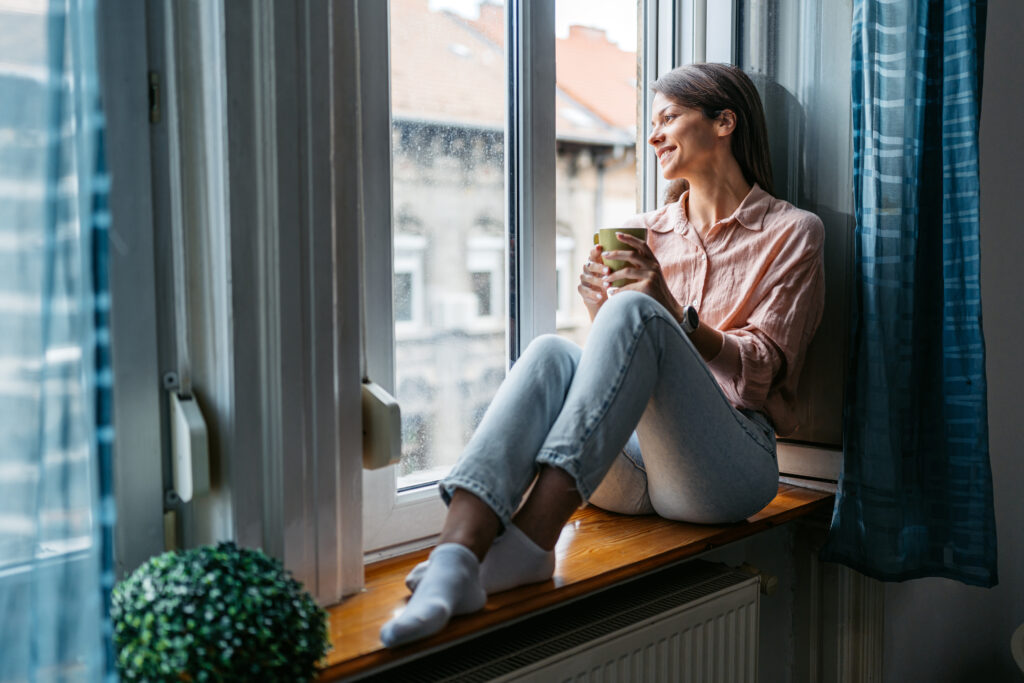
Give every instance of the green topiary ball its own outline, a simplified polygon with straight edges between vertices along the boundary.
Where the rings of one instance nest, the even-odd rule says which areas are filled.
[[[185,551],[168,552],[153,558],[114,587],[111,611],[119,672],[126,680],[231,681],[308,681],[315,673],[315,665],[327,651],[326,615],[280,562],[257,550],[241,549],[229,541]]]

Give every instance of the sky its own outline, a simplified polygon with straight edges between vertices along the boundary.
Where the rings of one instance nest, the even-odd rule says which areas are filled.
[[[568,37],[568,27],[573,24],[605,29],[610,40],[624,50],[635,51],[637,33],[636,26],[637,6],[635,0],[556,0],[556,35],[561,38]],[[432,10],[446,9],[470,18],[477,18],[480,0],[430,0],[429,5]]]

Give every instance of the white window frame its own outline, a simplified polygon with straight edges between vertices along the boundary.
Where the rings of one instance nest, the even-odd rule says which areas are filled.
[[[555,155],[555,41],[554,4],[548,0],[508,0],[506,11],[506,63],[516,85],[508,109],[506,130],[507,224],[513,226],[514,254],[502,247],[518,296],[511,296],[504,284],[498,289],[508,295],[510,317],[516,323],[507,333],[507,348],[514,359],[534,336],[555,330],[555,304],[549,295],[555,283],[555,212],[554,199]],[[432,544],[443,522],[445,509],[434,486],[398,493],[396,467],[364,472],[363,538],[367,561]],[[392,202],[367,203],[374,208],[374,216],[367,214],[364,246],[366,309],[365,330],[374,342],[366,360],[368,378],[389,390],[394,391],[393,321],[391,311],[392,252],[390,227]],[[390,150],[390,111],[387,79],[367,78],[362,81],[361,95],[364,144],[379,150]],[[380,2],[372,26],[360,26],[360,51],[364,58],[382,67],[374,74],[388,73],[387,3]],[[379,169],[362,168],[364,186],[391,189],[390,168],[381,163]],[[372,156],[389,161],[390,154],[377,154]],[[503,300],[495,310],[506,310]]]
[[[321,604],[331,604],[362,586],[359,349],[359,288],[341,278],[358,271],[357,239],[360,216],[356,102],[358,93],[356,3],[181,3],[168,1],[102,6],[99,18],[103,34],[122,36],[102,57],[110,131],[108,154],[114,178],[111,277],[116,422],[115,487],[119,516],[115,549],[119,571],[128,571],[164,549],[166,528],[173,543],[186,547],[230,539],[280,558]],[[170,374],[194,389],[211,435],[212,490],[184,504],[167,496],[166,391],[160,380]]]
[[[160,375],[157,353],[156,280],[154,273],[154,243],[149,113],[147,99],[122,83],[147,83],[146,9],[144,3],[98,3],[97,10],[100,80],[104,108],[107,163],[113,173],[109,208],[112,216],[110,262],[112,365],[116,386],[113,396],[114,418],[117,434],[114,446],[114,493],[119,515],[115,530],[115,566],[118,579],[164,549],[163,477],[160,393],[152,380]]]
[[[360,155],[359,184],[362,196],[362,250],[363,332],[365,340],[363,352],[364,380],[372,381],[395,395],[395,325],[393,311],[394,242],[392,200],[390,78],[380,78],[380,74],[390,74],[389,41],[389,2],[358,3],[359,110],[361,147],[372,152]],[[397,489],[397,465],[375,470],[364,470],[362,477],[362,545],[367,561],[430,544],[440,529],[444,516],[444,507],[433,487],[424,487],[400,494]]]

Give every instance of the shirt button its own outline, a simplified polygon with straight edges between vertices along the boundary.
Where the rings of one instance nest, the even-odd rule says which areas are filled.
[[[700,260],[705,261],[706,259],[706,255],[701,253]]]

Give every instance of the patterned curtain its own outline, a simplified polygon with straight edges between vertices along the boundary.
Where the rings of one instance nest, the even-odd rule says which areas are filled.
[[[97,79],[94,0],[0,0],[0,435],[0,681],[73,680],[115,680],[107,605],[112,582],[112,532],[114,520],[111,461],[112,440],[106,248],[110,218],[105,201],[110,183],[103,164],[102,120]]]
[[[983,587],[997,584],[996,541],[988,447],[985,363],[980,302],[978,132],[986,3],[982,0],[855,0],[853,42],[854,183],[856,228],[853,328],[844,424],[845,462],[824,559],[839,561],[867,575],[888,581],[940,575]]]

